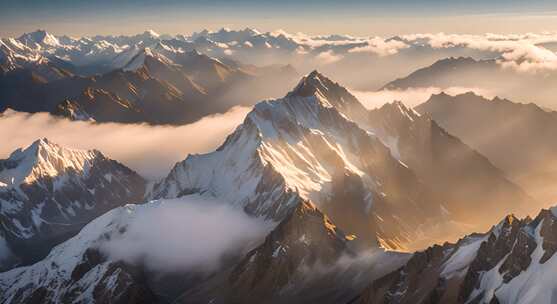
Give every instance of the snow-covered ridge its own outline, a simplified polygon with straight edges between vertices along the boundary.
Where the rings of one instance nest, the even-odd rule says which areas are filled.
[[[265,182],[264,176],[266,169],[278,173],[284,184],[280,191],[291,191],[299,193],[302,198],[318,202],[322,201],[328,190],[325,189],[331,181],[337,167],[341,166],[357,175],[366,175],[357,167],[362,167],[355,150],[355,137],[364,134],[373,140],[373,135],[368,134],[338,111],[320,90],[328,90],[323,87],[304,97],[291,93],[283,99],[264,101],[257,104],[245,120],[217,151],[204,155],[191,155],[184,161],[176,165],[167,179],[157,186],[151,196],[156,197],[175,197],[185,191],[199,191],[244,206],[253,201],[260,184]],[[305,78],[324,78],[315,72]],[[266,207],[259,206],[265,214]],[[325,156],[329,152],[336,156]],[[339,166],[336,161],[345,164]]]
[[[553,212],[555,207],[548,210],[542,210],[536,218],[518,219],[512,215],[507,216],[486,233],[467,236],[455,244],[434,245],[423,252],[415,253],[406,266],[389,275],[393,279],[382,281],[378,280],[369,288],[371,292],[366,292],[359,303],[371,303],[375,297],[387,296],[392,302],[433,303],[481,303],[524,304],[536,303],[549,304],[554,303],[557,286],[555,279],[555,270],[557,266],[557,248],[554,243],[557,238],[557,217]],[[378,292],[377,296],[372,292]]]
[[[553,243],[556,238],[557,218],[551,211],[544,210],[533,220],[518,220],[512,215],[506,218],[495,227],[498,231],[497,239],[508,238],[514,232],[512,227],[519,226],[516,238],[509,252],[491,269],[480,275],[479,283],[470,295],[468,299],[480,299],[486,303],[495,299],[502,303],[517,303],[521,304],[532,303],[553,303],[555,299],[555,290],[557,290],[557,284],[555,280],[555,269],[557,269],[557,257]],[[524,257],[521,251],[527,251]],[[520,264],[508,267],[512,263]],[[489,235],[495,235],[493,230]],[[521,259],[525,258],[526,263]]]
[[[354,132],[362,131],[355,124],[348,120],[331,105],[329,101],[323,98],[319,92],[315,95],[307,97],[292,96],[279,100],[259,103],[247,118],[256,125],[263,140],[259,153],[263,159],[285,177],[286,183],[291,189],[296,189],[305,199],[311,199],[318,203],[324,199],[319,195],[327,195],[328,190],[323,187],[332,182],[332,177],[336,169],[336,165],[318,153],[325,153],[329,151],[336,156],[335,161],[341,161],[343,167],[357,175],[364,176],[357,154],[351,142]],[[346,133],[341,133],[344,129]]]
[[[86,173],[90,167],[94,159],[103,156],[97,151],[88,151],[65,148],[49,141],[45,138],[36,141],[28,147],[24,149],[18,149],[11,154],[8,159],[0,161],[0,188],[4,187],[11,188],[17,187],[23,183],[30,184],[39,180],[44,177],[56,178],[71,170],[74,171]]]
[[[241,211],[197,195],[190,195],[174,200],[159,200],[140,205],[131,204],[116,208],[100,216],[84,227],[76,236],[53,248],[45,259],[30,266],[16,268],[0,274],[0,303],[11,303],[30,298],[36,290],[44,290],[41,299],[50,303],[98,303],[99,294],[112,294],[111,300],[116,301],[126,293],[120,291],[121,285],[127,288],[134,284],[135,274],[127,271],[130,267],[144,267],[152,271],[162,271],[190,270],[204,263],[217,264],[210,267],[217,267],[222,254],[226,253],[230,250],[247,250],[254,241],[258,241],[273,226],[259,219],[249,218]],[[161,230],[154,233],[147,233],[150,225],[161,225]],[[204,226],[208,231],[202,237],[196,229],[203,230]],[[190,246],[193,241],[206,242],[197,246]],[[160,246],[149,246],[156,241]],[[209,220],[215,217],[219,218],[216,222]],[[128,250],[129,246],[134,246],[134,250]],[[189,221],[180,220],[189,217]],[[159,223],[166,218],[166,223]]]
[[[257,104],[242,123],[216,151],[202,155],[191,155],[175,166],[167,177],[153,188],[149,198],[172,198],[191,193],[199,193],[221,199],[245,209],[250,214],[280,220],[302,200],[310,201],[333,218],[338,217],[348,208],[361,216],[358,224],[341,221],[335,224],[351,233],[367,237],[373,244],[375,235],[370,226],[376,219],[373,203],[388,204],[391,211],[379,208],[383,243],[387,248],[402,248],[402,244],[409,242],[414,231],[408,228],[416,225],[428,230],[427,219],[440,216],[438,201],[424,188],[419,198],[412,190],[424,187],[407,167],[391,156],[388,148],[372,133],[363,128],[351,118],[361,104],[346,90],[317,72],[313,72],[303,78],[297,87],[283,98],[263,101]],[[340,207],[342,195],[355,195],[354,203],[345,208]],[[424,202],[422,208],[414,210],[416,199]],[[403,190],[395,195],[391,190],[393,186]],[[365,109],[359,113],[364,120],[366,113]],[[358,185],[354,190],[348,185]]]
[[[117,162],[104,157],[100,152],[94,150],[88,151],[66,148],[44,139],[36,141],[27,148],[14,151],[8,159],[0,160],[0,235],[0,243],[4,244],[0,250],[0,270],[10,269],[16,265],[26,265],[42,259],[52,247],[77,233],[84,225],[106,211],[130,202],[140,202],[143,198],[145,190],[145,181],[136,173]]]
[[[3,38],[4,42],[11,39],[26,47],[35,54],[47,57],[54,57],[70,62],[76,66],[109,65],[117,58],[129,53],[137,54],[136,49],[153,48],[161,42],[167,47],[181,52],[196,49],[213,57],[225,57],[236,56],[243,61],[253,59],[253,63],[260,63],[274,55],[284,60],[296,58],[319,58],[325,55],[341,59],[355,54],[368,53],[374,56],[392,56],[404,51],[427,47],[432,50],[465,47],[475,51],[500,54],[499,64],[522,70],[554,70],[557,57],[555,53],[543,47],[542,44],[557,41],[557,35],[551,33],[503,36],[483,35],[455,35],[441,34],[407,35],[398,37],[354,37],[346,35],[312,36],[301,33],[293,34],[281,30],[270,32],[262,32],[247,28],[243,30],[222,29],[218,31],[203,31],[189,35],[160,35],[151,30],[137,35],[123,36],[99,36],[75,38],[53,35],[43,30],[24,34],[17,38]],[[110,67],[119,69],[124,65]]]
[[[57,47],[61,45],[58,39],[53,35],[49,33],[44,30],[38,30],[31,33],[25,33],[17,39],[27,46],[31,48],[41,49],[51,47]]]

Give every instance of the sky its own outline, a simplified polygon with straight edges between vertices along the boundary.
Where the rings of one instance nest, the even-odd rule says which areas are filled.
[[[557,1],[553,0],[443,0],[347,0],[343,1],[321,0],[298,1],[294,0],[221,0],[211,1],[194,0],[184,1],[170,0],[152,1],[142,0],[98,1],[82,0],[10,0],[0,0],[0,37],[17,36],[40,28],[55,34],[67,34],[73,36],[101,34],[137,34],[149,28],[159,33],[176,34],[187,34],[207,28],[215,30],[224,27],[235,29],[250,27],[265,31],[281,29],[290,32],[304,32],[310,34],[325,34],[338,33],[362,36],[375,35],[384,36],[400,34],[433,32],[462,33],[516,33],[550,31],[557,31]]]

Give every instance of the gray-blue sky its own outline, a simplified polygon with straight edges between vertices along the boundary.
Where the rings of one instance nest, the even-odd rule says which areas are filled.
[[[165,33],[188,33],[205,28],[215,29],[224,26],[233,28],[254,27],[266,31],[280,28],[289,31],[300,31],[319,34],[332,33],[344,33],[360,35],[385,35],[415,32],[458,32],[462,33],[499,32],[557,31],[557,0],[465,0],[392,0],[388,1],[370,0],[347,0],[343,1],[321,0],[298,1],[292,0],[273,1],[269,0],[216,0],[210,1],[192,0],[188,1],[166,0],[160,1],[132,0],[108,1],[26,0],[10,1],[0,0],[0,36],[16,36],[24,32],[42,28],[57,34],[88,35],[100,33],[130,34],[140,32],[148,28]]]

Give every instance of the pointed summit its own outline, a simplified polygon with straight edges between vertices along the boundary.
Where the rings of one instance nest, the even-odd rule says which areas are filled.
[[[303,77],[295,88],[285,96],[288,98],[295,97],[306,97],[315,96],[338,110],[352,120],[359,122],[363,122],[367,120],[367,111],[359,101],[345,88],[339,84],[331,80],[316,70]]]
[[[340,86],[334,83],[330,80],[321,74],[316,70],[315,70],[310,73],[302,78],[298,84],[292,91],[287,94],[287,97],[292,96],[296,96],[307,97],[315,94],[316,93],[326,92],[335,85]]]
[[[104,156],[97,151],[76,150],[63,147],[50,141],[45,138],[34,141],[29,147],[23,149],[19,149],[13,152],[7,160],[0,160],[0,182],[8,187],[16,187],[23,183],[29,184],[39,180],[44,177],[56,177],[68,171],[83,171],[90,166],[93,159]]]
[[[421,115],[411,108],[406,106],[403,102],[399,101],[392,101],[394,102],[384,104],[382,107],[377,110],[381,116],[385,117],[389,117],[389,119],[413,121],[421,116]]]
[[[0,249],[9,248],[14,257],[7,260],[3,259],[3,252],[0,252],[0,273],[15,266],[22,266],[32,264],[45,257],[54,246],[76,234],[88,222],[109,210],[127,203],[140,201],[143,197],[146,182],[135,172],[115,161],[105,157],[99,152],[94,150],[88,151],[65,148],[45,138],[40,138],[24,149],[19,149],[12,153],[8,159],[0,160],[0,239],[3,243]]]
[[[166,65],[172,65],[173,63],[170,57],[175,57],[176,51],[170,48],[159,42],[151,47],[146,47],[141,50],[133,57],[129,61],[123,68],[124,71],[135,71],[140,69],[144,67],[147,62],[159,62]]]
[[[19,41],[29,47],[34,48],[41,47],[56,46],[60,46],[59,40],[54,36],[44,30],[40,29],[33,32],[24,34],[18,38]]]

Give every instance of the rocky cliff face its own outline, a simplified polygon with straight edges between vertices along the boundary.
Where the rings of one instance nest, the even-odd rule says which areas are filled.
[[[557,262],[553,244],[557,223],[557,218],[554,210],[542,210],[534,220],[527,218],[520,220],[510,214],[485,234],[468,236],[455,244],[436,245],[414,255],[405,266],[380,279],[373,282],[361,296],[352,303],[552,303],[555,299],[554,268]]]

